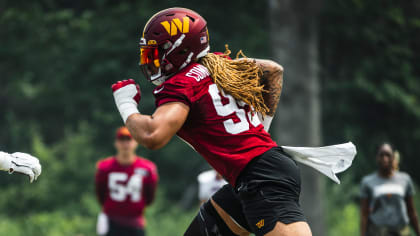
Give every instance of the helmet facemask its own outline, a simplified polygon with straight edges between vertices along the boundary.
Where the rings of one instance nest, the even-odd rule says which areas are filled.
[[[164,51],[173,45],[170,41],[166,42],[161,45],[146,45],[146,41],[143,37],[140,42],[140,60],[139,64],[145,77],[151,82],[157,86],[163,83],[168,77],[165,73],[171,69],[172,69],[165,57]]]

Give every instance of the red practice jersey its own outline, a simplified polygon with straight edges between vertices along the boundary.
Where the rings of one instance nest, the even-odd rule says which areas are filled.
[[[157,169],[154,163],[149,160],[143,158],[137,157],[133,164],[126,166],[120,165],[114,157],[110,157],[98,162],[96,176],[96,191],[98,199],[102,206],[103,210],[111,220],[123,225],[143,228],[145,223],[143,215],[144,208],[153,201],[158,179]]]
[[[177,134],[203,156],[212,167],[234,186],[236,179],[245,166],[255,157],[260,155],[273,147],[277,146],[258,119],[256,113],[252,114],[250,106],[241,101],[237,101],[230,95],[220,92],[217,86],[212,80],[208,71],[205,67],[197,63],[193,63],[188,66],[159,86],[155,88],[154,93],[157,107],[168,102],[180,102],[184,103],[190,107],[190,111],[187,120]]]

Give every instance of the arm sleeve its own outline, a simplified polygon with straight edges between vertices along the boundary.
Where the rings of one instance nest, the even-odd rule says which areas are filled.
[[[410,176],[407,175],[408,179],[407,187],[406,192],[406,196],[413,196],[415,194],[415,190],[413,182]]]
[[[365,180],[365,179],[361,182],[360,193],[360,197],[365,199],[369,198],[369,189],[367,184]]]
[[[107,188],[107,176],[105,172],[103,170],[97,169],[97,171],[95,177],[95,187],[97,199],[101,206],[103,205],[105,200]]]
[[[150,205],[154,200],[157,187],[157,185],[159,178],[156,166],[153,165],[150,171],[148,176],[145,181],[144,186],[144,197],[146,205]]]

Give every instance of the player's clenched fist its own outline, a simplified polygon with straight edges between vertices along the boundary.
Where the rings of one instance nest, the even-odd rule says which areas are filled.
[[[39,161],[37,158],[25,153],[17,152],[11,154],[3,152],[0,152],[0,169],[7,171],[10,173],[17,172],[29,176],[31,183],[38,178],[41,173],[42,169]]]
[[[119,81],[112,85],[112,89],[116,105],[123,119],[124,123],[125,123],[130,115],[137,113],[139,113],[137,107],[141,97],[140,86],[134,82],[133,78],[128,80]]]

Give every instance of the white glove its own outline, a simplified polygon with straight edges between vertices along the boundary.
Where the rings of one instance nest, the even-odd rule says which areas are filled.
[[[97,223],[97,234],[100,236],[106,235],[108,233],[109,229],[109,222],[108,217],[105,213],[101,212],[100,212],[98,216]]]
[[[141,97],[140,89],[138,85],[136,84],[134,80],[131,79],[127,80],[119,81],[112,85],[113,94],[116,105],[124,122],[125,123],[130,115],[134,114],[139,112],[137,107]]]
[[[10,154],[4,152],[0,152],[0,169],[7,171],[11,173],[15,172],[23,174],[28,175],[31,183],[38,178],[42,171],[40,163],[38,159],[28,154],[19,152],[14,153]]]

